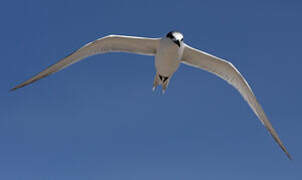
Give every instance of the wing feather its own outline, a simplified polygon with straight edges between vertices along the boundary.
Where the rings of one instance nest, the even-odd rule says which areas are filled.
[[[110,52],[121,52],[134,53],[144,55],[155,55],[157,47],[159,42],[159,38],[149,38],[129,36],[114,35],[110,35],[105,37],[101,38],[87,44],[81,48],[77,50],[53,65],[47,68],[33,77],[11,89],[12,91],[25,86],[45,77],[56,72],[65,68],[70,65],[79,61],[87,57],[98,54]]]
[[[261,106],[258,102],[251,88],[245,79],[233,64],[227,61],[214,56],[199,50],[191,47],[187,45],[185,45],[182,62],[188,65],[202,69],[212,73],[218,76],[226,81],[230,84],[237,89],[250,106],[254,112],[270,133],[274,139],[285,153],[290,160],[291,157],[282,142],[278,136],[277,132],[275,131],[263,110]]]

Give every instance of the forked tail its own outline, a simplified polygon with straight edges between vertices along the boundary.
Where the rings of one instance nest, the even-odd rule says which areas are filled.
[[[152,90],[155,91],[158,86],[161,85],[162,85],[162,93],[164,94],[167,88],[169,83],[170,77],[168,77],[160,75],[157,71],[154,78],[153,86]]]

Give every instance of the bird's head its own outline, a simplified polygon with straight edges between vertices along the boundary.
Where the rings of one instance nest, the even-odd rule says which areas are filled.
[[[180,32],[174,31],[169,32],[166,36],[166,37],[170,39],[180,47],[181,43],[182,41],[183,43],[183,36]]]

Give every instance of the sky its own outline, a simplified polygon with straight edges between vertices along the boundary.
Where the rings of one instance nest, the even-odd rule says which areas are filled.
[[[48,179],[63,180],[98,179],[119,180],[165,180],[169,179],[178,180],[254,179],[297,180],[302,178],[301,109],[302,105],[301,60],[302,24],[302,2],[293,0],[239,1],[161,1],[157,0],[107,1],[66,1],[60,0],[46,1],[20,0],[18,1],[2,1],[0,9],[1,26],[0,31],[1,47],[0,76],[0,179],[11,180],[35,180]],[[165,94],[161,95],[160,91],[152,92],[152,85],[155,72],[153,57],[130,54],[112,53],[90,57],[38,82],[10,93],[9,89],[44,69],[83,45],[98,38],[111,34],[117,34],[152,37],[162,37],[172,30],[183,32],[185,43],[232,62],[248,81],[271,122],[294,159],[289,160],[272,138],[237,91],[221,79],[205,71],[182,65],[174,75]]]

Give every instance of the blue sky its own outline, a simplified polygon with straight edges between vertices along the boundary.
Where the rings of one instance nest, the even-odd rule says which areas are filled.
[[[92,179],[129,180],[138,179],[142,180],[223,179],[302,179],[301,113],[302,91],[301,79],[302,5],[301,1],[214,1],[138,1],[26,1],[3,1],[0,9],[1,31],[0,92],[0,179],[12,180],[21,179],[35,180],[48,179],[65,180]],[[183,32],[185,42],[204,51],[229,60],[237,67],[249,82],[270,120],[293,157],[294,161],[289,161],[236,90],[220,79],[207,72],[182,65],[172,79],[165,96],[151,90],[155,71],[153,57],[128,54],[108,54],[91,57],[41,81],[12,93],[8,90],[88,42],[109,34],[120,34],[153,37],[163,36],[172,29]]]

